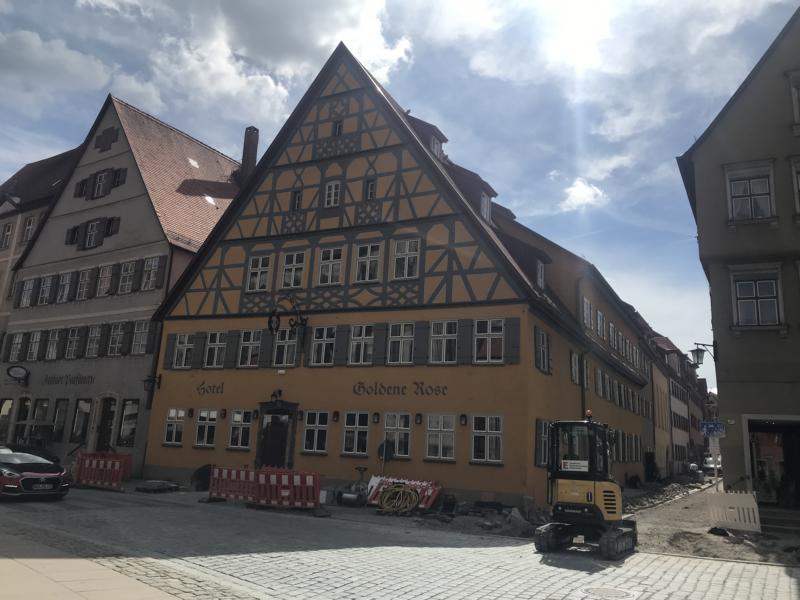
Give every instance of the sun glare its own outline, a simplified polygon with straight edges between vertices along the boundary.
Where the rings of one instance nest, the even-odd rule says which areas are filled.
[[[565,65],[580,73],[584,71],[602,67],[603,60],[599,44],[609,36],[609,26],[614,10],[615,2],[600,0],[543,0],[537,3],[537,11],[542,21],[543,45],[546,60],[553,65]]]

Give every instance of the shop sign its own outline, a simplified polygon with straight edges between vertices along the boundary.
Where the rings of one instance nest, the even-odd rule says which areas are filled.
[[[198,385],[196,389],[197,393],[201,396],[212,395],[220,395],[224,393],[224,382],[215,384],[203,382]]]
[[[700,425],[704,436],[711,438],[715,437],[720,438],[724,438],[726,434],[725,425],[722,421],[701,421]]]
[[[589,461],[585,460],[561,460],[561,470],[563,471],[584,472],[588,472],[589,468]]]
[[[79,374],[73,375],[66,374],[62,375],[45,375],[44,380],[44,385],[62,385],[66,386],[71,385],[91,385],[95,383],[95,379],[94,375],[85,375]]]
[[[448,386],[431,384],[423,381],[415,381],[410,384],[389,384],[381,382],[370,382],[358,381],[353,386],[353,394],[357,396],[367,395],[370,396],[446,396],[448,393]]]

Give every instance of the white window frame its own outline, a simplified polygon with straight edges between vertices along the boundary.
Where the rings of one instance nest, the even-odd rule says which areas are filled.
[[[406,239],[395,240],[394,249],[394,279],[401,280],[415,279],[419,277],[420,238],[410,238]]]
[[[536,346],[535,359],[535,366],[541,371],[545,373],[551,373],[551,359],[550,336],[543,328],[535,328],[535,342]]]
[[[341,205],[341,189],[342,185],[340,180],[327,181],[325,187],[324,208],[335,208]]]
[[[289,252],[283,255],[282,289],[300,288],[303,284],[303,276],[305,264],[305,251]],[[290,283],[287,286],[287,275]]]
[[[266,255],[260,256],[251,256],[248,261],[248,269],[246,283],[246,292],[260,292],[268,290],[268,279],[271,262],[271,256]]]
[[[223,368],[224,364],[226,349],[226,332],[222,331],[215,331],[206,333],[206,344],[204,360],[203,364],[206,369]]]
[[[59,274],[56,302],[58,304],[67,302],[69,298],[69,292],[72,276],[71,272]]]
[[[87,344],[85,354],[85,358],[95,358],[99,356],[100,340],[102,333],[102,329],[100,325],[93,325],[88,327],[87,336]]]
[[[331,248],[322,248],[320,251],[320,263],[318,279],[318,285],[322,286],[335,285],[341,285],[342,268],[344,252],[343,247],[335,247]]]
[[[320,326],[313,329],[311,365],[316,366],[332,366],[334,362],[336,326]],[[328,355],[328,347],[330,350],[329,354],[330,358],[326,361],[326,355]]]
[[[22,308],[31,306],[33,301],[33,294],[35,279],[28,279],[23,281],[22,285],[22,289],[19,306]]]
[[[242,330],[240,334],[237,362],[237,366],[241,368],[257,368],[259,363],[262,330],[258,329]]]
[[[579,354],[573,351],[570,351],[570,374],[572,383],[580,385],[580,367]]]
[[[456,364],[458,358],[457,354],[458,342],[458,320],[447,320],[445,321],[432,321],[430,325],[430,349],[429,362],[432,364]],[[448,348],[452,351],[448,358]]]
[[[741,223],[757,222],[771,219],[776,216],[774,175],[774,165],[772,160],[766,160],[724,165],[724,171],[729,223],[734,225]],[[751,217],[738,219],[734,215],[731,183],[736,180],[747,179],[749,180],[763,178],[768,179],[770,215],[766,217],[753,217],[751,208]]]
[[[414,344],[415,324],[412,322],[402,322],[398,323],[390,323],[388,328],[387,343],[387,364],[392,365],[408,365],[413,364],[414,356]]]
[[[253,411],[245,409],[234,409],[230,411],[229,448],[244,449],[249,449],[251,440],[252,426],[254,422]],[[243,438],[246,431],[247,443],[243,443]]]
[[[186,333],[176,334],[174,351],[173,366],[174,369],[190,369],[192,365],[194,346],[193,340],[190,341],[190,334]]]
[[[780,263],[771,263],[769,264],[743,265],[729,266],[730,276],[730,285],[733,316],[733,328],[740,329],[785,328],[785,322],[782,283],[782,268]],[[758,295],[757,284],[754,284],[756,294],[752,299],[756,301],[756,310],[757,324],[740,325],[739,303],[740,299],[738,293],[737,284],[746,281],[767,281],[768,279],[775,282],[775,300],[777,304],[777,323],[760,324],[760,311],[758,307]],[[772,298],[765,295],[763,300],[768,300]],[[749,298],[743,298],[740,300],[752,300]]]
[[[384,416],[384,444],[392,444],[394,457],[410,458],[411,442],[410,438],[411,432],[411,414],[403,412],[387,412]],[[399,451],[401,439],[405,439],[405,452]]]
[[[617,339],[616,328],[615,324],[611,321],[609,321],[609,325],[608,329],[609,335],[609,344],[612,349],[617,350]]]
[[[455,461],[455,446],[456,442],[455,433],[455,425],[456,419],[455,415],[449,414],[428,414],[427,419],[426,444],[426,458],[430,459],[446,461]],[[443,450],[443,439],[448,439],[450,443],[450,454],[446,456]],[[436,439],[436,445],[438,452],[434,454],[431,453],[431,440]]]
[[[22,346],[23,334],[21,333],[14,333],[12,339],[9,357],[9,362],[12,363],[19,362],[21,353]]]
[[[60,329],[52,329],[48,331],[47,344],[45,354],[45,360],[54,360],[57,358],[58,346],[60,335]]]
[[[586,327],[593,330],[593,314],[591,301],[587,297],[583,297],[583,322]]]
[[[42,277],[40,283],[39,290],[37,298],[37,306],[47,305],[49,301],[50,290],[52,289],[54,275],[48,275]]]
[[[21,240],[22,243],[28,242],[31,238],[33,234],[35,223],[35,216],[29,216],[24,219],[23,225],[23,232]]]
[[[3,229],[2,236],[0,239],[0,248],[4,249],[9,247],[11,242],[11,238],[13,231],[13,223],[9,222],[4,224]]]
[[[537,436],[535,442],[535,454],[534,461],[536,466],[545,467],[549,464],[549,452],[550,448],[549,439],[549,428],[550,422],[542,419],[538,420],[541,424],[540,435]],[[534,422],[534,433],[536,430],[536,422]]]
[[[108,175],[105,171],[100,171],[102,172],[97,173],[95,177],[93,190],[91,190],[91,194],[90,198],[94,199],[100,197],[102,193],[104,184]]]
[[[505,330],[505,322],[504,318],[490,318],[486,319],[475,319],[473,322],[473,363],[480,364],[498,364],[504,362]],[[478,345],[482,339],[486,345],[486,355],[483,359],[478,357]],[[500,339],[500,356],[498,357],[493,353],[492,342],[497,339]],[[485,322],[486,326],[486,331],[481,333],[480,329]],[[500,332],[494,331],[494,327],[499,323],[500,327]]]
[[[365,200],[370,201],[376,199],[377,191],[377,183],[376,179],[370,178],[365,181]]]
[[[381,245],[379,241],[374,243],[360,244],[356,246],[356,276],[355,281],[361,283],[378,281],[380,274],[380,261]],[[371,272],[374,266],[374,274]]]
[[[274,340],[273,357],[273,366],[278,367],[291,367],[295,366],[297,347],[297,329],[281,329],[276,332]],[[279,349],[282,350],[283,357],[279,360]]]
[[[350,343],[348,355],[348,365],[372,365],[374,345],[374,326],[370,324],[368,325],[351,325],[350,336]]]
[[[155,289],[157,275],[159,263],[159,257],[149,257],[144,260],[140,290],[141,291],[149,291]]]
[[[368,452],[369,428],[369,413],[365,411],[349,411],[344,413],[344,419],[342,449],[342,454],[349,455],[366,456]],[[352,446],[348,447],[348,439],[351,432],[352,434]],[[359,450],[360,443],[363,439],[363,450]],[[352,424],[349,423],[352,416]]]
[[[100,220],[95,220],[88,222],[86,228],[86,232],[84,242],[84,247],[88,249],[94,248],[98,246],[97,240],[97,236],[99,231],[100,225]]]
[[[106,356],[120,356],[122,348],[124,333],[124,322],[116,322],[110,324],[109,329],[108,346]]]
[[[185,417],[185,409],[171,408],[167,411],[164,441],[166,444],[177,445],[181,445],[183,440],[183,436]]]
[[[303,438],[303,453],[323,454],[327,453],[328,430],[328,425],[330,421],[330,416],[328,411],[306,410],[304,420],[305,426]],[[311,447],[308,446],[309,438],[309,433],[312,433]]]
[[[91,274],[89,270],[84,270],[79,272],[76,290],[75,300],[86,300],[88,297],[88,291],[90,275]]]
[[[104,297],[109,295],[113,276],[113,265],[101,265],[98,270],[96,297]]]
[[[536,263],[536,279],[537,285],[540,289],[544,289],[545,285],[545,265],[543,261],[537,258]]]
[[[215,409],[200,409],[198,412],[195,441],[195,446],[208,447],[214,447],[216,440],[216,429],[218,421],[218,411]],[[209,436],[209,431],[212,434]]]
[[[296,189],[291,191],[290,198],[290,212],[296,212],[302,209],[302,190]]]
[[[605,339],[606,335],[605,320],[604,313],[598,309],[596,312],[596,330],[597,334],[601,339]]]
[[[38,357],[39,347],[42,337],[42,331],[31,331],[29,337],[26,358],[27,361],[36,361]]]
[[[503,459],[503,450],[502,446],[503,428],[502,423],[503,417],[499,415],[472,415],[471,450],[471,462],[494,463],[501,463]],[[477,458],[475,455],[475,440],[479,438],[485,438],[484,446],[486,453],[485,458]],[[491,455],[490,449],[492,440],[499,440],[499,452],[494,456]],[[479,428],[478,419],[484,419],[484,428]]]
[[[146,320],[135,320],[132,336],[130,355],[145,355],[147,348],[147,340],[149,332],[150,322]]]
[[[480,203],[480,207],[481,215],[486,222],[491,222],[492,214],[492,205],[491,198],[485,192],[481,192]]]
[[[133,283],[136,265],[136,261],[128,261],[121,264],[117,292],[119,295],[123,295],[131,293],[133,288]]]

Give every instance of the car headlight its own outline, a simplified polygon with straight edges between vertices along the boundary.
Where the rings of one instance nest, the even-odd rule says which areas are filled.
[[[0,473],[3,477],[12,478],[19,478],[20,474],[12,470],[6,468],[0,467]]]

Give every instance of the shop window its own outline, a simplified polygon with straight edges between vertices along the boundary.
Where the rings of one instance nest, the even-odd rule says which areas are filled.
[[[56,399],[53,423],[52,441],[56,443],[62,443],[64,436],[69,399]],[[2,427],[0,424],[0,437],[2,434]]]
[[[305,418],[304,447],[304,452],[317,452],[322,453],[326,452],[327,448],[328,418],[330,413],[323,411],[305,411]]]
[[[122,405],[122,414],[119,426],[119,430],[116,445],[122,447],[134,447],[139,413],[139,399],[124,399]]]
[[[91,400],[85,399],[79,399],[76,404],[75,412],[74,416],[72,429],[70,437],[70,442],[84,444],[86,440],[88,429],[91,406]]]

